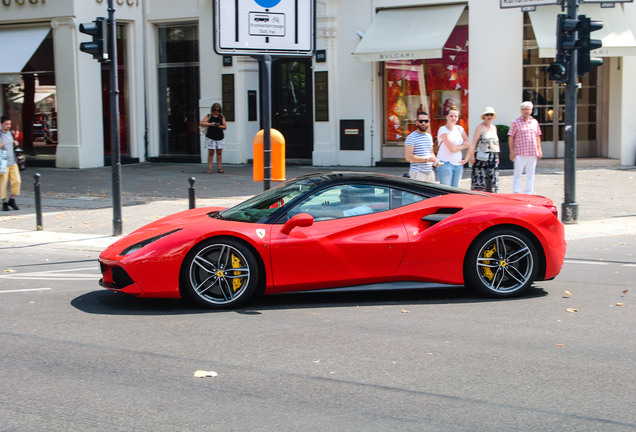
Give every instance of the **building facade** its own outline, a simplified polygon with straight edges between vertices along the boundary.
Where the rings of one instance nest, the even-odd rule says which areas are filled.
[[[520,101],[532,100],[543,131],[544,157],[563,157],[564,88],[548,79],[547,66],[555,55],[557,6],[539,6],[535,12],[523,12],[518,8],[500,8],[500,1],[363,0],[316,0],[315,56],[311,57],[277,57],[272,64],[272,126],[285,135],[287,160],[319,166],[371,166],[404,162],[403,140],[413,129],[418,109],[431,113],[433,134],[444,123],[443,110],[453,104],[461,110],[461,124],[472,134],[484,106],[494,106],[499,114],[495,123],[509,125],[519,114]],[[198,124],[216,101],[222,103],[227,122],[225,161],[233,164],[252,161],[252,140],[261,127],[262,114],[259,61],[251,56],[221,56],[214,52],[212,0],[114,0],[117,29],[121,161],[174,161],[203,163],[207,161]],[[0,111],[11,116],[32,161],[64,168],[98,167],[110,163],[110,90],[108,69],[77,48],[89,37],[79,32],[79,24],[108,16],[107,0],[0,0]],[[631,121],[627,103],[636,92],[636,83],[628,78],[636,73],[636,5],[627,1],[608,8],[596,3],[581,4],[580,13],[604,22],[604,28],[592,35],[604,41],[596,55],[604,57],[604,64],[581,79],[578,101],[578,157],[612,158],[624,165],[636,165],[636,122]]]

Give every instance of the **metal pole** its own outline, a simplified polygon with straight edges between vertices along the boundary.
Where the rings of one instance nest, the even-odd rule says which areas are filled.
[[[191,177],[187,180],[190,184],[189,191],[189,209],[193,209],[196,207],[195,202],[195,193],[194,184],[196,180],[196,178],[195,177]]]
[[[264,164],[264,191],[270,189],[271,185],[271,173],[272,169],[271,162],[271,81],[271,75],[272,57],[269,55],[264,55],[259,58],[261,65],[261,84],[263,99],[263,114],[262,112],[264,136],[263,137],[263,144],[264,156],[263,160]]]
[[[36,222],[36,230],[43,230],[42,206],[41,201],[41,190],[39,181],[41,176],[39,173],[35,173],[33,176],[35,180],[34,189],[35,202]]]
[[[572,51],[569,61],[567,73],[568,73],[568,80],[566,85],[565,100],[565,142],[564,165],[564,201],[562,205],[562,222],[568,224],[573,224],[578,223],[578,214],[579,206],[576,200],[576,169],[577,135],[576,125],[577,115],[577,90],[578,86],[577,79],[578,60],[576,51]],[[567,0],[567,18],[572,19],[577,19],[578,7],[578,0]]]
[[[119,129],[120,131],[119,114],[118,64],[116,24],[114,15],[115,9],[114,10],[113,0],[108,0],[109,26],[108,50],[109,54],[110,85],[111,149],[112,184],[113,194],[113,235],[117,236],[122,234],[121,181],[121,165]]]

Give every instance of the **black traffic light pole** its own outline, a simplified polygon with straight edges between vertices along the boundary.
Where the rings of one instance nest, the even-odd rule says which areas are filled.
[[[271,182],[272,178],[271,174],[272,170],[271,156],[272,152],[271,147],[271,72],[273,58],[271,55],[262,55],[257,57],[260,63],[262,102],[262,118],[264,134],[263,137],[263,149],[264,153],[263,157],[264,175],[264,191],[271,189]]]
[[[93,41],[80,43],[80,50],[91,55],[100,62],[108,65],[110,78],[110,115],[111,157],[113,200],[113,236],[122,235],[121,196],[121,184],[120,180],[121,174],[119,106],[118,71],[116,24],[114,12],[113,0],[108,0],[108,19],[100,17],[90,23],[82,23],[79,27],[80,32],[93,36]]]
[[[120,139],[119,104],[118,73],[117,40],[113,0],[108,0],[108,22],[109,28],[108,49],[110,61],[109,63],[110,81],[110,112],[111,122],[110,126],[111,130],[111,165],[112,179],[113,201],[113,236],[122,235],[121,175]]]
[[[578,59],[575,51],[569,57],[569,63],[567,69],[567,76],[565,96],[565,142],[564,165],[564,201],[562,205],[562,222],[570,224],[577,223],[579,206],[576,200],[576,164],[577,142],[577,129],[576,125],[577,113],[577,92],[578,86],[577,81]],[[578,0],[567,0],[567,19],[577,20],[578,11]]]

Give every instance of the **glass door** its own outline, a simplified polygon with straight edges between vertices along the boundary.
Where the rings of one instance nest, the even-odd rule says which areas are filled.
[[[279,59],[273,63],[272,72],[272,127],[282,133],[285,139],[286,147],[286,158],[311,159],[313,150],[313,123],[312,62],[311,58],[297,58],[293,59]]]
[[[539,122],[542,132],[542,139],[544,158],[562,158],[564,154],[565,120],[564,116],[565,100],[565,87],[549,79],[549,75],[547,69],[553,58],[540,58],[538,46],[530,20],[525,12],[524,24],[523,92],[522,96],[523,100],[533,102],[534,108],[532,115]],[[598,108],[600,89],[598,85],[603,66],[597,68],[593,68],[590,73],[579,79],[580,87],[577,93],[577,157],[607,157],[603,154],[598,118],[602,115]]]
[[[158,27],[159,43],[159,60],[158,69],[160,136],[160,157],[166,157],[200,155],[199,133],[199,109],[198,104],[200,96],[199,67],[198,26],[194,24],[180,24]]]

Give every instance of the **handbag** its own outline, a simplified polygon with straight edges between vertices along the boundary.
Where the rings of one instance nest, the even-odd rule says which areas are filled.
[[[477,151],[475,157],[476,160],[483,161],[488,161],[488,153],[486,152],[481,151]]]
[[[6,173],[7,171],[7,151],[3,149],[4,150],[0,150],[0,175]]]
[[[22,171],[26,170],[26,158],[22,149],[23,148],[16,147],[14,150],[16,162],[20,171]]]
[[[201,135],[203,136],[207,136],[208,128],[210,126],[199,126]],[[212,114],[208,114],[207,116],[208,120],[211,115]]]

